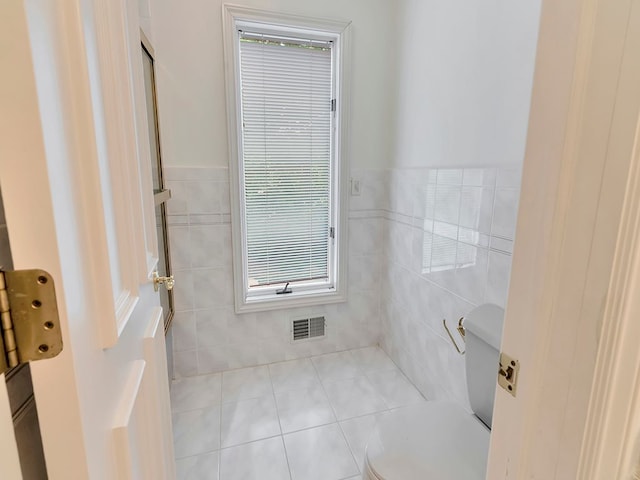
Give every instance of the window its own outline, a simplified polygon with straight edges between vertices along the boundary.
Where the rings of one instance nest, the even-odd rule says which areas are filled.
[[[343,101],[345,97],[344,54],[347,24],[281,16],[225,5],[227,84],[229,113],[232,189],[232,220],[234,236],[234,277],[237,311],[247,311],[341,301],[345,300],[344,257],[341,253],[346,236],[341,206],[346,206],[345,191],[346,156],[341,146],[346,129]]]

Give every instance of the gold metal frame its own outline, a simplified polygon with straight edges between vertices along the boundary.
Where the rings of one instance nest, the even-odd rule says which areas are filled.
[[[155,65],[154,50],[149,40],[140,28],[140,34],[141,46],[144,54],[148,56],[151,62],[151,80],[153,103],[153,116],[155,124],[156,144],[156,156],[158,163],[159,190],[154,192],[154,203],[156,207],[160,206],[161,210],[161,215],[163,242],[167,276],[172,279],[172,272],[170,250],[167,222],[166,207],[165,202],[171,198],[171,191],[164,188],[164,174],[162,166],[162,160],[160,138],[161,138],[158,120],[158,108],[155,75]],[[170,328],[175,312],[174,296],[172,288],[168,288],[169,312],[164,322],[165,335]]]

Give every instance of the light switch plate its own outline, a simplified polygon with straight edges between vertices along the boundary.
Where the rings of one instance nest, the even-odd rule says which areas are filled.
[[[361,192],[361,184],[360,180],[351,178],[351,196],[360,196]]]

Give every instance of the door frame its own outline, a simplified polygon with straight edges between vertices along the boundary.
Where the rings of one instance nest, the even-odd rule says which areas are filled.
[[[512,269],[502,350],[521,362],[516,398],[501,389],[497,390],[487,479],[585,479],[622,478],[603,468],[599,473],[590,468],[594,454],[606,457],[603,443],[593,425],[599,415],[612,414],[613,401],[603,406],[603,394],[628,403],[623,391],[608,391],[603,369],[616,357],[616,342],[606,340],[619,331],[611,327],[620,321],[615,306],[630,300],[623,282],[631,279],[633,251],[629,245],[629,230],[636,220],[638,204],[633,205],[638,172],[634,155],[640,105],[640,59],[635,53],[640,50],[639,0],[545,0],[542,7],[535,75]]]
[[[629,177],[619,240],[617,245],[609,296],[605,306],[593,385],[579,467],[578,478],[605,478],[626,479],[637,478],[640,473],[640,390],[640,349],[637,342],[640,337],[640,297],[637,293],[640,289],[640,145],[635,144],[632,167]],[[636,133],[636,139],[640,139],[640,127]]]
[[[627,479],[640,477],[640,349],[637,342],[640,337],[640,257],[640,119],[636,117],[635,122],[633,150],[629,167],[608,295],[603,310],[593,384],[577,478],[604,478]],[[640,2],[633,2],[629,20],[627,47],[624,52],[618,96],[629,99],[636,95],[640,82],[639,63],[636,59],[640,46]],[[630,129],[634,119],[630,116],[623,120]]]

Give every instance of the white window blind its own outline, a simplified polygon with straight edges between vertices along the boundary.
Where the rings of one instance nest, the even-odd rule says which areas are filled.
[[[242,131],[242,176],[245,229],[245,255],[248,289],[291,282],[293,289],[297,283],[331,282],[331,245],[330,233],[332,213],[331,197],[332,155],[332,43],[293,38],[277,37],[241,31],[240,36],[240,68]]]

